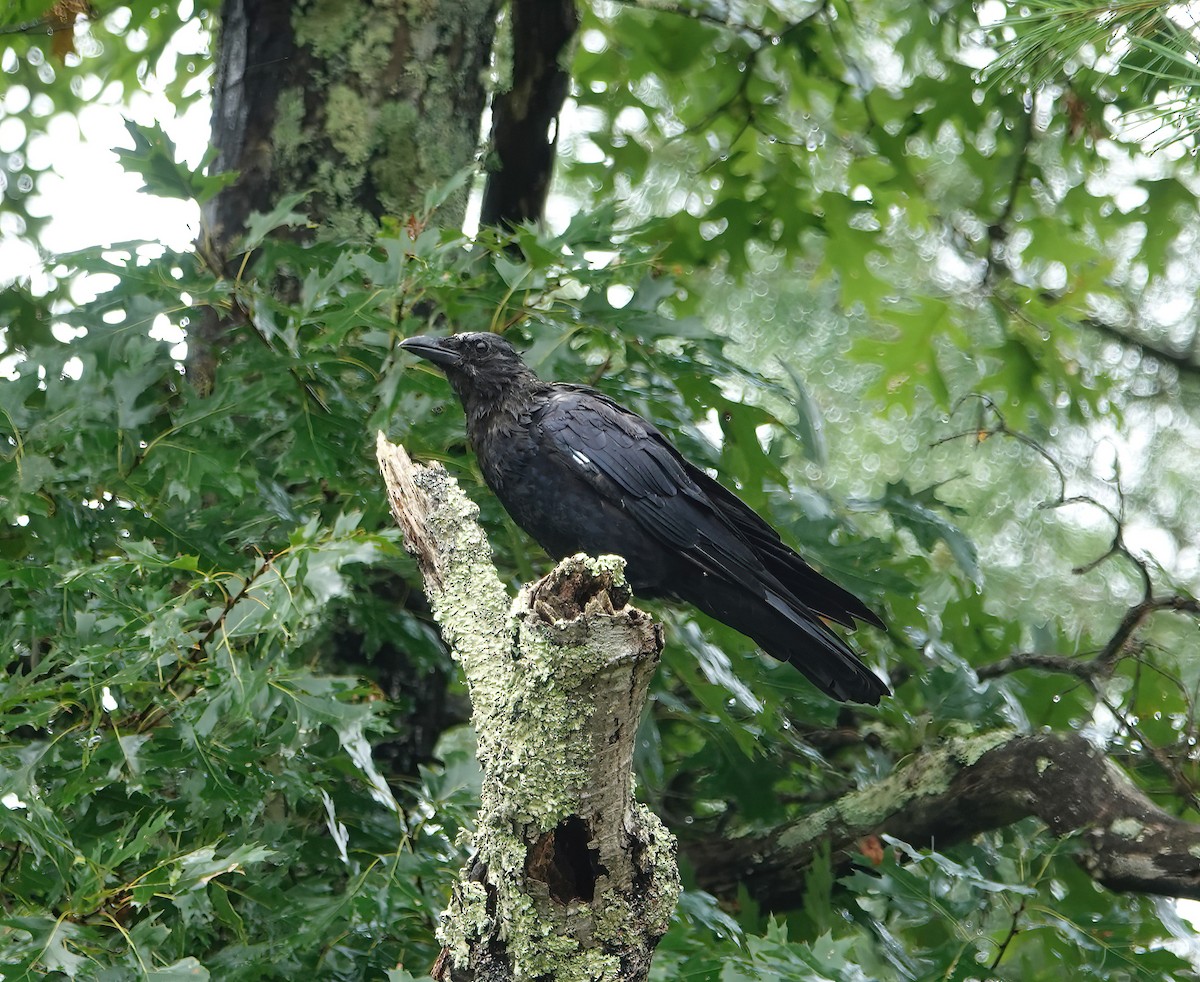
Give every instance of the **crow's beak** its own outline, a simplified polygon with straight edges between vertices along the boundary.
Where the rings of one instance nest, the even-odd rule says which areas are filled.
[[[444,346],[445,339],[429,336],[416,336],[400,342],[400,347],[445,369],[460,366],[462,357],[456,352]]]

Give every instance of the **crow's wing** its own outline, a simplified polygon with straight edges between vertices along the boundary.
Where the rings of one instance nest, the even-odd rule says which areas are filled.
[[[714,506],[751,546],[767,568],[796,595],[804,598],[807,604],[824,616],[852,629],[856,618],[884,629],[883,620],[856,596],[826,578],[783,542],[776,530],[735,495],[703,471],[684,460],[689,475],[708,496]]]
[[[687,472],[684,462],[651,424],[598,394],[581,388],[556,386],[552,396],[532,417],[541,437],[538,445],[560,457],[560,463],[586,479],[601,495],[608,497],[664,547],[686,556],[701,571],[737,582],[747,583],[761,578],[760,564],[749,547],[715,511]]]
[[[701,571],[758,592],[776,607],[782,602],[790,612],[824,616],[852,628],[856,617],[882,626],[879,618],[854,596],[826,579],[783,543],[776,531],[736,496],[686,460],[651,423],[590,388],[560,383],[553,386],[548,399],[534,414],[533,422],[542,435],[541,445],[558,455],[563,465],[587,478],[600,494],[608,493],[651,536],[689,559]]]

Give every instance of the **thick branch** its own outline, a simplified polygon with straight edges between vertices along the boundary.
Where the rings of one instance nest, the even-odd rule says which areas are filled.
[[[849,794],[801,820],[765,836],[695,844],[687,848],[702,886],[719,893],[730,893],[742,881],[758,901],[772,907],[790,907],[801,901],[805,873],[819,848],[828,843],[836,862],[848,863],[862,837],[887,834],[917,845],[936,842],[938,849],[1030,816],[1039,818],[1058,837],[1078,834],[1081,847],[1075,857],[1092,878],[1110,889],[1200,899],[1200,826],[1182,821],[1159,809],[1101,752],[1077,734],[1020,735],[1000,731],[969,739],[952,740],[939,749],[922,753],[882,782]]]
[[[468,680],[484,778],[475,841],[477,860],[462,875],[438,934],[446,948],[433,973],[436,978],[480,982],[535,978],[635,982],[646,978],[655,944],[667,928],[680,889],[672,836],[631,794],[634,739],[662,642],[660,629],[646,614],[629,606],[620,558],[573,556],[511,603],[494,569],[475,507],[440,466],[420,467],[380,435],[377,452],[393,511],[422,570],[434,615]]]

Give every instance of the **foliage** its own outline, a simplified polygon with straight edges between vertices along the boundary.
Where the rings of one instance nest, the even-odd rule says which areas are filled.
[[[482,486],[453,399],[441,378],[396,356],[398,338],[441,327],[512,331],[543,376],[593,383],[658,422],[690,457],[713,470],[823,568],[887,614],[888,633],[860,631],[854,642],[894,679],[896,695],[877,710],[844,712],[722,626],[663,607],[670,642],[638,749],[642,793],[683,837],[763,830],[888,773],[900,758],[949,734],[1004,726],[1086,728],[1166,807],[1195,820],[1195,626],[1159,615],[1096,690],[1072,676],[1017,671],[981,680],[980,669],[1022,649],[1087,658],[1103,648],[1150,576],[1158,593],[1194,590],[1196,559],[1194,372],[1185,299],[1196,292],[1193,164],[1167,152],[1149,160],[1112,125],[1108,101],[1056,67],[1034,94],[979,80],[977,66],[1003,49],[969,4],[833,3],[777,4],[690,7],[697,17],[607,3],[588,8],[574,68],[577,123],[564,141],[562,185],[578,212],[560,231],[467,237],[417,216],[392,216],[373,243],[299,243],[271,232],[307,221],[301,197],[273,203],[247,225],[247,263],[235,280],[211,269],[202,255],[126,243],[52,259],[38,285],[16,284],[0,297],[7,379],[0,383],[0,621],[6,677],[0,691],[0,970],[7,976],[409,978],[433,963],[432,926],[464,855],[476,778],[457,688],[382,500],[370,450],[379,427],[419,457],[444,460],[478,500],[503,572],[515,584],[546,568]],[[810,871],[802,909],[764,913],[748,894],[722,904],[692,888],[655,964],[656,978],[771,979],[1037,978],[1053,963],[1078,978],[1188,978],[1169,906],[1097,889],[1070,860],[1071,847],[1026,822],[945,852],[890,842],[881,863]],[[77,62],[50,66],[36,37],[13,35],[3,70],[44,107],[26,118],[25,149],[58,113],[79,114],[98,72],[132,90],[181,25],[210,11],[136,4],[94,20]],[[162,129],[138,127],[126,159],[154,194],[204,198],[226,178],[179,168]],[[209,308],[232,323],[211,394],[198,395],[182,377],[180,341]],[[34,240],[42,226],[22,181],[27,155],[9,166],[8,202]],[[438,706],[436,754],[415,751],[431,705]],[[196,95],[181,67],[168,94],[177,105]]]
[[[1121,110],[1120,123],[1133,129],[1151,145],[1160,147],[1181,141],[1192,144],[1200,124],[1194,93],[1199,81],[1195,13],[1187,6],[1158,5],[1129,0],[1098,5],[1087,0],[1035,0],[1002,24],[1004,41],[996,69],[1006,77],[1040,85],[1067,77],[1073,86],[1086,86],[1105,102]]]
[[[181,114],[192,104],[205,97],[211,68],[207,29],[214,23],[216,4],[205,0],[183,0],[177,4],[140,0],[127,4],[108,3],[85,4],[47,0],[19,0],[0,9],[0,29],[5,32],[0,62],[4,80],[6,120],[10,128],[3,146],[5,166],[0,172],[0,194],[4,203],[4,234],[27,235],[35,242],[48,223],[46,211],[31,205],[39,194],[53,194],[55,142],[49,138],[56,120],[80,117],[88,107],[129,105],[140,97],[149,83]],[[90,11],[86,29],[75,28],[76,17]]]

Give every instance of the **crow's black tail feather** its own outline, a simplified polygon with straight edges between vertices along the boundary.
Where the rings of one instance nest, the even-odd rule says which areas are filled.
[[[811,610],[807,610],[793,598],[781,596],[765,588],[760,595],[710,577],[702,584],[690,584],[688,600],[700,609],[753,640],[774,658],[791,663],[825,693],[837,699],[875,705],[890,691],[887,685],[861,662],[853,650]]]

